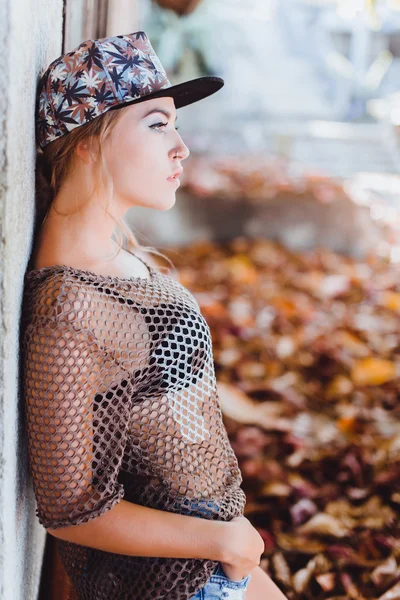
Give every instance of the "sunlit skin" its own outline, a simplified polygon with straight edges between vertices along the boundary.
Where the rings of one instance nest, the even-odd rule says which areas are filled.
[[[250,572],[252,576],[248,585],[245,596],[245,600],[287,600],[287,597],[283,594],[279,588],[259,565]]]
[[[169,181],[168,177],[178,170],[183,170],[182,162],[191,154],[177,130],[175,122],[177,115],[173,97],[160,97],[124,107],[122,115],[104,145],[104,157],[114,185],[112,202],[107,207],[117,221],[133,206],[147,207],[164,211],[174,206],[179,185],[176,181]],[[38,262],[66,262],[68,256],[69,264],[79,261],[89,268],[100,265],[115,254],[117,246],[111,238],[115,225],[104,209],[108,202],[109,192],[98,173],[98,161],[87,140],[76,145],[74,164],[53,201],[41,232],[41,237],[46,239]],[[159,112],[147,113],[159,108],[170,116]],[[51,260],[47,253],[45,248],[51,248]]]

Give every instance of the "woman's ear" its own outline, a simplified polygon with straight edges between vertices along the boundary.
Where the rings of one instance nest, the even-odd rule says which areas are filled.
[[[90,137],[84,139],[79,141],[76,145],[75,151],[78,157],[82,159],[86,163],[95,163],[97,162],[95,153],[93,149],[92,141]]]

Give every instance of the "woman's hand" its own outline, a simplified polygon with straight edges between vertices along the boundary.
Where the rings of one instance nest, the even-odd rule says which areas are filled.
[[[247,576],[254,568],[260,564],[261,557],[265,549],[265,545],[263,539],[247,518],[241,515],[225,523],[227,526],[225,530],[226,536],[224,541],[225,557],[221,564],[222,569],[228,578],[237,581]]]

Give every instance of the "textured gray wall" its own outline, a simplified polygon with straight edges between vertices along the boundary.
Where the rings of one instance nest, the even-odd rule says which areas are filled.
[[[45,536],[45,530],[38,522],[35,512],[35,502],[27,465],[26,438],[21,417],[22,406],[19,391],[19,325],[23,278],[31,248],[34,210],[34,174],[35,162],[34,111],[36,87],[40,71],[62,52],[62,0],[0,0],[0,263],[0,500],[0,600],[37,600]]]

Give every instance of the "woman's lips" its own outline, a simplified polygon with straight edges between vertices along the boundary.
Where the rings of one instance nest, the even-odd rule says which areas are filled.
[[[169,177],[168,176],[167,181],[169,181],[173,183],[175,183],[175,185],[180,185],[180,181],[178,176],[174,176],[176,177]]]
[[[180,185],[180,182],[179,177],[183,171],[183,169],[182,167],[178,167],[180,168],[174,170],[173,174],[166,179],[178,185]]]

